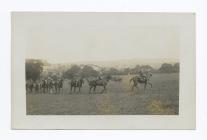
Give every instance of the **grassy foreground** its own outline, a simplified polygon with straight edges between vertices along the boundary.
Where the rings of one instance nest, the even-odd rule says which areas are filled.
[[[144,94],[143,85],[140,85],[139,90],[135,89],[132,93],[131,86],[129,80],[132,76],[122,76],[123,80],[120,82],[116,82],[110,81],[107,87],[107,93],[101,94],[100,93],[102,89],[98,87],[96,92],[92,94],[89,94],[89,89],[88,84],[86,81],[80,93],[78,92],[70,92],[68,81],[64,83],[63,92],[55,94],[29,93],[26,95],[27,115],[174,115],[178,114],[179,110],[179,74],[177,73],[175,74],[154,74],[151,80],[153,87],[152,89],[148,88]]]

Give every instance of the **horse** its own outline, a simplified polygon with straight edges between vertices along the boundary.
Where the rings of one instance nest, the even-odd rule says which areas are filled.
[[[45,92],[48,91],[48,81],[46,80],[42,80],[41,85],[42,90],[43,88],[43,93],[47,93]]]
[[[52,79],[46,81],[48,82],[47,85],[48,85],[47,88],[49,89],[46,89],[50,92],[48,93],[53,93],[53,89],[55,84],[54,80],[50,80]]]
[[[27,84],[26,87],[31,91],[29,92],[33,92],[34,87],[34,83],[31,79]]]
[[[152,74],[150,73],[146,73],[145,75],[141,77],[139,76],[132,77],[130,80],[130,84],[133,80],[133,85],[131,89],[132,89],[133,92],[135,86],[137,89],[138,87],[137,88],[138,84],[144,84],[144,93],[148,84],[149,85],[150,85],[152,89],[152,85],[149,81],[152,76]]]
[[[76,90],[76,86],[79,90],[80,93],[81,89],[81,88],[84,83],[84,82],[83,78],[79,78],[81,79],[72,79],[70,84],[71,88],[71,93],[73,88],[75,93]]]
[[[40,88],[39,89],[39,84],[36,80],[33,85],[34,85],[35,92],[38,93]]]
[[[58,82],[58,91],[60,92],[61,89],[63,89],[63,79],[60,79]]]
[[[30,91],[29,90],[29,85],[30,85],[29,81],[26,81],[26,92]]]
[[[27,80],[29,81],[26,81],[26,91],[29,92],[29,91],[32,92],[34,87],[33,82],[31,80]]]
[[[53,85],[55,89],[56,94],[58,91],[59,81],[57,80],[53,80]]]
[[[103,88],[102,92],[101,92],[102,94],[105,90],[105,93],[107,91],[106,87],[108,83],[109,79],[107,78],[103,79],[101,79],[91,80],[91,81],[87,79],[90,89],[89,92],[90,94],[91,92],[92,87],[94,92],[95,92],[97,86],[102,86]]]

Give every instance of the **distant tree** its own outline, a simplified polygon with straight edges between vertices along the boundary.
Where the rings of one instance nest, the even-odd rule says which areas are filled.
[[[91,76],[96,77],[100,75],[100,73],[98,71],[94,70],[92,70],[90,75],[88,76]]]
[[[93,67],[87,65],[83,67],[81,74],[82,77],[86,77],[91,76],[97,77],[99,74],[99,72],[93,69]]]
[[[149,71],[148,70],[152,72],[156,71],[155,70],[152,66],[148,65],[143,65],[139,66],[141,65],[137,65],[129,71],[131,71],[131,74],[138,74],[141,70],[145,71]]]
[[[163,63],[159,69],[159,72],[165,73],[169,73],[173,72],[173,65],[172,64],[164,63],[164,65]]]
[[[81,72],[81,68],[77,65],[73,65],[73,66],[63,73],[63,77],[65,78],[69,78],[70,79],[74,77],[75,75],[80,73]]]
[[[136,74],[141,70],[141,66],[140,65],[136,65],[135,67],[130,70],[132,74]]]
[[[49,77],[56,80],[57,78],[58,80],[58,77],[56,73],[52,72],[48,72],[48,77]]]
[[[42,64],[45,66],[50,66],[52,65],[45,60],[41,60]]]
[[[175,73],[179,72],[179,63],[175,63],[173,66],[173,72],[177,72]]]
[[[111,69],[105,70],[104,74],[107,75],[116,75],[120,74],[120,71],[118,69],[114,68],[109,68]]]
[[[43,70],[43,64],[41,60],[31,59],[27,59],[25,65],[26,76],[26,80],[30,80],[31,79],[35,81],[36,80],[40,77],[40,75]]]
[[[122,72],[122,74],[126,75],[130,73],[131,73],[131,69],[129,68],[124,68]]]
[[[148,71],[153,71],[154,70],[153,67],[152,67],[149,65],[142,65],[140,69],[141,69],[145,71],[150,70]]]

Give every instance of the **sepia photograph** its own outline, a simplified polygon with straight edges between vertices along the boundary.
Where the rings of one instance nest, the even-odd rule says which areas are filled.
[[[12,16],[13,36],[13,45],[23,48],[22,53],[24,53],[23,77],[24,83],[22,83],[23,87],[25,104],[24,102],[26,116],[59,115],[78,115],[82,116],[105,115],[136,115],[147,115],[175,116],[179,117],[182,110],[180,110],[180,91],[181,68],[180,64],[185,64],[181,62],[182,58],[180,55],[182,50],[183,26],[176,23],[176,14],[179,19],[183,18],[179,14],[127,13],[122,12],[118,13],[98,13],[65,12],[14,12]],[[194,15],[188,14],[182,16],[191,19]],[[164,19],[173,19],[168,21]],[[194,22],[189,22],[190,25]]]
[[[176,27],[142,26],[127,25],[127,21],[116,26],[111,21],[101,22],[97,19],[96,23],[90,23],[90,19],[96,17],[96,14],[87,15],[83,17],[79,17],[77,13],[70,16],[61,15],[57,16],[43,15],[37,16],[30,16],[30,22],[25,26],[28,26],[27,36],[25,65],[26,77],[26,101],[27,115],[135,115],[179,115],[179,31]],[[84,18],[89,20],[87,23],[78,22]],[[37,23],[37,18],[41,19]]]

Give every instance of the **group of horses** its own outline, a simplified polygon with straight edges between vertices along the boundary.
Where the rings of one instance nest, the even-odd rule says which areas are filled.
[[[92,79],[86,78],[85,79],[88,83],[89,87],[89,93],[95,92],[97,87],[103,87],[103,91],[102,89],[101,93],[107,92],[107,88],[106,88],[109,81],[121,82],[122,80],[122,78],[120,77],[110,77],[104,76],[106,77]],[[131,89],[133,92],[135,87],[136,88],[139,90],[139,84],[143,84],[144,86],[144,93],[148,85],[152,88],[152,84],[150,82],[150,78],[152,77],[152,73],[148,72],[145,72],[142,76],[138,75],[131,78],[129,82],[133,82],[132,85]],[[77,87],[80,93],[82,87],[84,83],[84,79],[83,78],[75,78],[77,79],[72,79],[70,84],[71,88],[71,92],[74,91],[75,93]]]
[[[103,87],[103,91],[102,89],[101,93],[107,92],[107,88],[106,88],[109,81],[112,80],[116,82],[121,82],[122,80],[123,79],[119,77],[117,78],[110,77],[105,77],[99,78],[101,77],[90,80],[92,79],[85,78],[85,79],[88,83],[89,87],[89,93],[95,92],[97,87]],[[148,72],[141,76],[135,76],[130,79],[130,83],[133,82],[132,85],[131,90],[134,91],[134,88],[139,88],[138,86],[139,84],[143,84],[144,86],[144,93],[148,85],[152,88],[152,84],[150,83],[150,79],[152,76],[152,74]],[[79,93],[80,92],[82,87],[84,83],[84,79],[82,78],[78,78],[76,79],[72,79],[70,84],[71,88],[71,93],[72,91],[76,92],[76,88],[78,88]]]
[[[103,87],[102,93],[103,92],[105,91],[106,93],[106,87],[108,83],[109,79],[109,78],[106,77],[100,78],[101,77],[93,79],[85,78],[85,79],[88,83],[89,87],[89,93],[91,93],[92,88],[95,93],[96,87],[100,86]],[[77,87],[79,90],[80,93],[81,87],[82,87],[84,83],[84,79],[83,78],[78,78],[76,79],[72,79],[70,83],[71,89],[71,93],[73,89],[74,93],[75,92]]]
[[[70,91],[75,93],[77,88],[79,93],[80,92],[83,85],[87,80],[89,88],[89,93],[95,92],[97,87],[103,87],[103,91],[102,89],[101,93],[107,92],[107,88],[106,88],[109,81],[112,80],[118,82],[122,81],[122,78],[108,78],[110,77],[94,78],[93,79],[78,77],[80,78],[72,78],[70,81]],[[63,87],[63,83],[64,81],[63,79],[59,79],[55,80],[50,78],[51,79],[45,79],[40,81],[36,81],[34,82],[30,80],[26,82],[26,90],[31,92],[35,91],[36,92],[51,93],[55,93],[53,92],[59,93]],[[152,84],[150,83],[150,79],[152,76],[152,74],[150,73],[145,73],[144,76],[142,76],[138,75],[131,78],[129,82],[130,84],[132,81],[132,85],[131,90],[134,91],[134,87],[135,88],[139,89],[139,84],[143,84],[144,86],[144,93],[148,85],[152,88]]]
[[[26,90],[27,92],[46,93],[55,93],[53,92],[59,93],[63,87],[63,79],[57,79],[47,78],[49,79],[37,80],[36,81],[30,80],[26,81]]]

